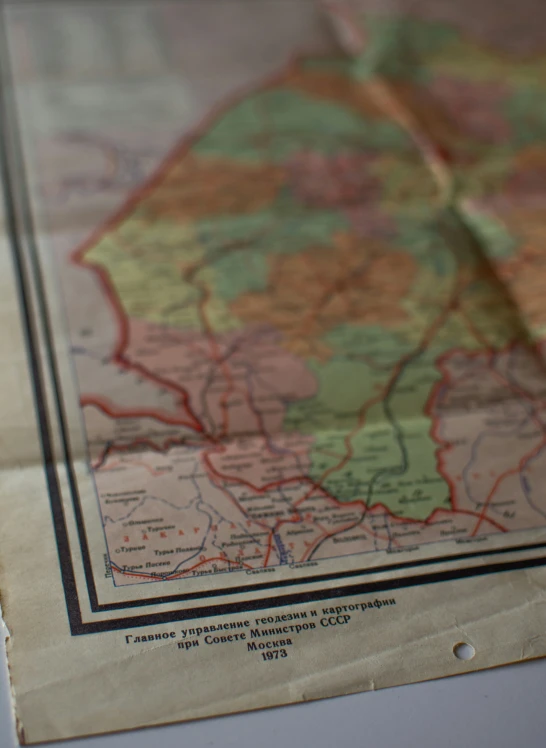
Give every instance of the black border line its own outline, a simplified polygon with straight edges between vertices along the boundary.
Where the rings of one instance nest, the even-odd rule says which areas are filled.
[[[4,154],[6,178],[4,184],[13,208],[14,226],[16,232],[18,211],[14,195],[19,194],[19,211],[22,234],[26,239],[29,261],[32,271],[37,302],[37,316],[30,318],[41,320],[48,368],[50,373],[61,439],[63,457],[66,469],[81,551],[84,562],[84,570],[91,608],[98,606],[98,600],[81,506],[68,435],[67,420],[61,393],[59,372],[54,351],[52,328],[45,291],[45,286],[37,249],[35,224],[32,211],[20,132],[20,125],[13,93],[14,85],[5,30],[3,14],[0,26],[0,41],[5,52],[5,60],[0,52],[0,74],[3,83],[0,95],[2,106],[0,117],[4,137],[8,133],[8,138],[2,137],[3,141],[7,140],[12,148]],[[15,248],[18,254],[17,261],[18,272],[22,272],[19,278],[20,285],[25,286],[24,263],[21,253],[23,247],[16,236]],[[32,309],[32,294],[27,291],[26,297],[27,313]],[[47,402],[44,398],[41,403],[41,409],[45,415]],[[39,348],[35,347],[34,355],[39,358]],[[30,330],[29,339],[33,345],[33,334]],[[10,165],[9,153],[12,158],[13,170]],[[2,148],[6,149],[6,143],[2,142]],[[37,336],[34,330],[34,341]],[[17,182],[15,174],[19,175]]]
[[[130,601],[120,603],[100,604],[98,611],[107,611],[167,603],[179,602],[187,600],[204,599],[230,594],[239,594],[298,585],[302,585],[361,577],[426,566],[473,559],[478,559],[495,555],[501,556],[507,554],[542,550],[546,549],[546,542],[531,544],[524,546],[510,547],[458,554],[442,557],[420,558],[413,561],[352,570],[344,572],[337,572],[296,579],[284,579],[269,583],[244,585],[237,587],[209,590],[172,596]],[[164,581],[168,584],[169,580]]]
[[[31,305],[26,283],[22,247],[18,230],[17,212],[14,198],[13,183],[9,161],[7,104],[6,90],[10,87],[11,81],[4,57],[8,52],[4,21],[4,8],[0,7],[0,172],[2,182],[2,200],[4,207],[6,224],[16,277],[16,284],[24,330],[26,352],[32,383],[33,397],[37,420],[43,464],[48,490],[67,609],[71,627],[78,624],[78,617],[74,617],[74,610],[79,611],[79,602],[74,573],[71,563],[65,563],[66,559],[70,559],[70,547],[53,453],[50,428],[46,411],[46,403],[39,351],[36,345],[36,331],[31,311]]]
[[[2,81],[0,96],[0,116],[2,127],[0,142],[0,176],[4,185],[3,196],[7,229],[12,252],[22,319],[42,456],[57,546],[60,569],[71,633],[77,635],[116,630],[235,613],[241,613],[354,595],[368,594],[481,576],[502,572],[546,565],[546,556],[537,557],[427,573],[399,578],[216,605],[84,623],[82,619],[60,489],[55,464],[37,331],[35,321],[38,317],[32,313],[32,288],[24,261],[24,247],[20,237],[25,235],[38,306],[38,314],[42,321],[47,363],[50,371],[62,445],[63,457],[68,477],[88,593],[92,612],[98,612],[162,604],[342,579],[497,555],[545,549],[546,542],[512,547],[464,553],[445,557],[436,557],[364,569],[273,582],[109,604],[99,604],[94,582],[82,511],[73,466],[57,365],[54,352],[50,320],[36,243],[36,236],[27,182],[16,107],[13,102],[13,77],[11,73],[3,13],[0,8],[0,74]],[[17,191],[15,173],[20,177]],[[14,197],[19,194],[19,207]]]
[[[537,558],[527,559],[490,565],[483,565],[395,579],[294,594],[209,606],[183,611],[175,611],[151,615],[144,615],[82,624],[80,628],[72,634],[94,633],[138,627],[231,614],[239,614],[299,604],[303,604],[352,596],[395,591],[420,586],[479,577],[501,572],[540,567],[546,565],[546,555]]]

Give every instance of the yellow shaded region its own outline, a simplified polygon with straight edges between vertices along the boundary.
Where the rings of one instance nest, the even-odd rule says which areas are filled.
[[[203,313],[209,326],[220,331],[232,328],[237,321],[230,318],[228,309],[218,297],[210,299],[206,285],[199,271],[204,254],[191,224],[173,223],[163,219],[159,222],[150,222],[137,214],[106,235],[91,249],[85,254],[85,261],[101,268],[107,272],[124,311],[127,316],[181,328],[202,329],[204,325]]]

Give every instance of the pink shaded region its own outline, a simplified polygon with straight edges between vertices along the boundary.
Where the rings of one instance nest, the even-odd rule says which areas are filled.
[[[130,339],[125,355],[126,360],[165,380],[184,388],[194,411],[207,435],[232,437],[237,435],[256,434],[273,435],[281,431],[287,403],[313,396],[316,392],[316,381],[302,361],[279,345],[279,334],[269,328],[258,327],[217,335],[213,339],[200,332],[180,331],[136,319],[130,319]]]
[[[546,504],[542,492],[533,491],[531,483],[544,482],[546,477],[544,422],[546,415],[543,366],[535,352],[522,346],[516,346],[499,353],[455,351],[445,355],[439,365],[444,377],[433,394],[428,409],[434,423],[433,435],[440,445],[438,452],[438,469],[451,486],[453,511],[473,512],[478,519],[471,534],[487,533],[491,522],[508,531],[544,526],[546,518]]]
[[[370,154],[355,153],[344,153],[330,157],[314,152],[300,152],[291,158],[287,165],[291,184],[296,196],[302,203],[313,207],[330,208],[349,208],[363,205],[379,198],[380,192],[380,180],[369,170],[376,158]]]
[[[511,136],[511,129],[509,123],[500,111],[500,106],[509,92],[507,86],[494,82],[482,83],[444,76],[438,76],[427,85],[428,89],[443,106],[451,118],[459,127],[465,133],[480,140],[490,143],[501,143],[507,141]]]

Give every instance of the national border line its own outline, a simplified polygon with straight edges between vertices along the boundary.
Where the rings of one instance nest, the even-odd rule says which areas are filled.
[[[546,548],[546,543],[541,543],[405,562],[385,566],[268,583],[129,601],[121,603],[98,604],[86,540],[81,504],[74,475],[55,356],[51,342],[51,328],[36,242],[36,236],[28,190],[18,118],[13,96],[14,85],[5,30],[4,7],[0,11],[0,115],[4,129],[0,138],[0,173],[3,183],[3,198],[8,236],[11,247],[30,375],[44,470],[46,476],[62,581],[71,633],[75,635],[127,629],[181,620],[187,620],[276,608],[291,605],[459,580],[546,565],[546,556],[535,557],[425,573],[416,575],[242,601],[104,620],[84,622],[82,618],[60,488],[56,471],[45,385],[32,300],[32,288],[36,294],[42,318],[42,333],[47,350],[47,358],[63,446],[63,457],[69,480],[86,580],[93,613],[172,603],[223,595],[243,594],[248,592],[343,579],[488,556],[531,551]],[[25,261],[24,243],[20,237],[26,235],[33,283],[29,279]],[[19,174],[19,190],[15,174]]]

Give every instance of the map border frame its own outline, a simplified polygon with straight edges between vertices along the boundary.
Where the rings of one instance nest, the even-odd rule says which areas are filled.
[[[28,371],[31,381],[34,407],[65,601],[71,634],[75,636],[221,615],[242,613],[355,595],[383,592],[546,565],[546,555],[515,560],[493,562],[395,578],[233,602],[90,622],[83,620],[53,447],[51,415],[48,411],[43,366],[47,367],[51,380],[63,460],[68,478],[70,495],[77,531],[91,613],[97,613],[229,595],[363,576],[452,562],[546,549],[546,542],[426,558],[367,568],[264,583],[106,604],[99,603],[96,589],[78,488],[73,468],[69,438],[56,359],[52,344],[51,324],[39,257],[16,106],[13,95],[14,83],[9,57],[3,14],[0,9],[0,38],[4,51],[0,53],[0,118],[4,125],[0,140],[0,169],[7,236],[13,260],[20,318],[24,333]],[[46,350],[45,362],[40,355],[40,336]],[[37,317],[41,317],[41,332],[36,329]],[[26,250],[21,235],[26,235],[28,246]],[[30,274],[26,266],[25,253],[31,269]],[[38,304],[32,302],[32,289]],[[18,185],[15,173],[20,177]]]

